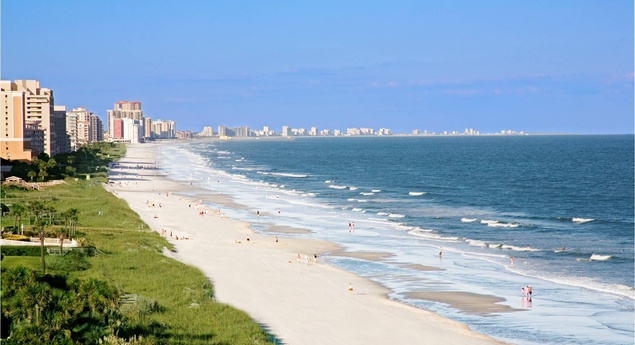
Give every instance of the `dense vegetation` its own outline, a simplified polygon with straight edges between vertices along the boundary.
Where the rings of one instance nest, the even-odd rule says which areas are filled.
[[[105,177],[109,162],[122,156],[125,151],[125,146],[112,143],[102,142],[97,142],[82,146],[75,152],[58,155],[52,158],[46,153],[42,153],[33,159],[31,164],[23,162],[13,162],[12,174],[21,178],[27,181],[45,181],[70,177],[83,176],[90,174]]]
[[[3,200],[11,211],[2,220],[2,226],[7,230],[21,231],[19,224],[25,224],[24,234],[44,232],[50,237],[62,234],[78,240],[85,247],[93,250],[58,250],[46,255],[46,274],[40,272],[40,257],[16,255],[38,255],[33,249],[4,249],[10,246],[2,246],[2,343],[92,344],[270,344],[269,336],[243,312],[214,301],[212,284],[200,271],[163,255],[163,251],[170,247],[169,243],[152,230],[120,199],[109,193],[91,176],[91,180],[67,178],[65,184],[49,187],[42,191],[30,191],[12,187],[3,189]],[[107,166],[108,152],[94,153],[85,155],[99,158]],[[80,168],[76,171],[86,171],[91,169]],[[123,152],[119,146],[113,149]]]

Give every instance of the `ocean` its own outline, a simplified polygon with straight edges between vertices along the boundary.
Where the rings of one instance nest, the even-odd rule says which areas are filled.
[[[218,204],[230,217],[250,222],[254,231],[265,231],[276,226],[287,226],[312,230],[309,234],[286,235],[332,241],[351,251],[389,252],[394,256],[380,262],[333,256],[324,259],[330,264],[372,279],[393,291],[389,297],[465,323],[473,330],[516,344],[634,344],[634,139],[632,135],[607,136],[358,137],[280,139],[276,140],[190,141],[161,146],[161,164],[172,179],[193,182],[204,193],[222,193],[230,195],[248,209],[230,209]],[[507,299],[502,303],[521,311],[479,315],[455,309],[445,304],[408,298],[408,293],[420,291],[461,291],[497,296]],[[521,297],[520,288],[529,285],[534,289],[531,303]],[[438,267],[443,271],[422,271],[403,264],[416,264]],[[354,225],[354,233],[349,231],[349,223]]]

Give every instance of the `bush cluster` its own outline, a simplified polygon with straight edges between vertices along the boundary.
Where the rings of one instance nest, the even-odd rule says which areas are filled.
[[[39,257],[41,254],[41,248],[38,246],[1,246],[0,251],[6,256],[34,256]],[[45,254],[46,256],[46,251]]]

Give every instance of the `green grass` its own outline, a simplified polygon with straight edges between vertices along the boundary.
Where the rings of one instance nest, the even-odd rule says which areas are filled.
[[[13,256],[5,256],[1,263],[2,269],[11,269],[20,266],[24,266],[31,269],[36,271],[40,271],[41,265],[40,257]]]
[[[61,212],[71,208],[79,209],[79,231],[98,251],[98,255],[88,259],[91,265],[88,270],[68,273],[69,277],[86,278],[92,277],[108,281],[118,287],[123,293],[135,296],[138,301],[152,301],[156,308],[148,308],[139,302],[127,310],[127,316],[142,329],[159,344],[270,344],[265,331],[245,313],[232,307],[217,303],[213,299],[213,287],[207,278],[197,269],[161,255],[163,247],[170,247],[166,240],[160,237],[158,233],[149,230],[146,224],[121,200],[104,190],[102,186],[91,181],[79,181],[69,180],[67,184],[50,187],[43,191],[22,191],[12,190],[3,202],[10,204],[20,201],[41,200]],[[5,257],[1,267],[13,267],[20,264],[39,270],[40,262],[38,257]],[[3,227],[7,218],[13,226],[14,217],[3,217]]]

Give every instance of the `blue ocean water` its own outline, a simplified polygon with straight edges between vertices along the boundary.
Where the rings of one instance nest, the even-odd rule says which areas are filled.
[[[634,344],[634,156],[632,135],[611,136],[388,137],[299,138],[294,140],[196,141],[161,147],[164,159],[160,162],[175,180],[193,181],[205,192],[224,192],[250,209],[222,210],[232,217],[250,222],[254,230],[263,230],[275,224],[308,229],[313,233],[299,236],[328,240],[354,251],[376,251],[393,253],[393,258],[378,263],[338,256],[329,258],[331,264],[373,279],[394,291],[390,297],[463,322],[475,330],[515,344]],[[504,297],[507,305],[523,311],[485,316],[465,313],[439,303],[406,299],[405,292],[437,290],[465,291]],[[535,296],[530,304],[520,297],[520,287],[532,284]],[[407,263],[441,267],[444,271],[423,271],[404,267]],[[355,223],[355,234],[349,232],[349,223]],[[442,259],[437,255],[440,247],[444,249]]]

